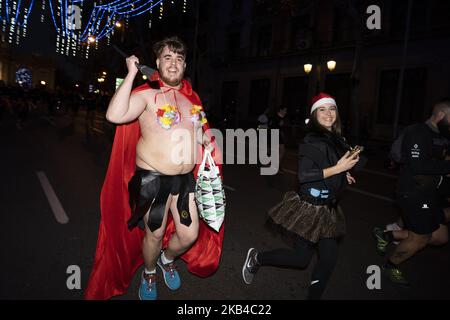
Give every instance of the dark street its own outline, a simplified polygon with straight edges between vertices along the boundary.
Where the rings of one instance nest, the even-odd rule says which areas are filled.
[[[0,215],[2,248],[0,255],[0,300],[70,300],[70,304],[85,300],[113,300],[117,304],[130,304],[137,300],[160,300],[160,307],[230,301],[274,302],[274,315],[289,305],[296,307],[299,300],[395,301],[397,310],[405,310],[396,303],[401,300],[450,300],[450,43],[450,0],[101,0],[0,0]],[[168,210],[173,213],[175,227],[163,228]],[[176,314],[189,317],[187,309]]]
[[[2,255],[0,299],[81,299],[92,266],[100,216],[99,209],[99,196],[107,164],[108,152],[107,138],[99,136],[86,142],[84,113],[80,112],[75,119],[74,133],[57,127],[62,118],[56,118],[56,126],[52,126],[43,118],[33,117],[21,131],[16,130],[11,122],[1,128],[0,142],[3,150],[0,164],[4,168],[1,186],[1,223],[5,228],[0,240],[5,244]],[[283,192],[295,188],[296,152],[290,151],[283,164],[285,175],[267,178],[259,175],[258,167],[247,165],[227,165],[224,170],[228,206],[226,214],[223,253],[218,271],[211,277],[204,279],[188,274],[182,261],[178,262],[183,287],[172,293],[163,285],[159,286],[160,299],[194,300],[199,299],[225,300],[304,299],[314,258],[309,268],[303,271],[268,267],[261,270],[252,286],[244,285],[241,275],[242,264],[249,247],[269,249],[288,245],[265,226],[266,211],[281,199]],[[338,263],[323,298],[330,299],[448,299],[450,283],[447,271],[450,267],[450,244],[437,248],[429,247],[405,264],[404,269],[413,285],[410,289],[399,288],[382,278],[381,289],[369,290],[366,285],[368,266],[383,264],[383,258],[377,255],[371,231],[374,226],[390,223],[397,219],[397,212],[391,201],[396,180],[395,176],[383,168],[383,148],[376,144],[367,146],[369,159],[367,168],[356,175],[357,185],[343,194],[342,206],[345,211],[348,227],[347,234],[340,243]],[[45,173],[69,219],[67,224],[57,223],[36,172]],[[68,290],[66,283],[68,277],[67,268],[75,264],[81,268],[81,289]],[[113,299],[137,299],[139,273],[137,272],[127,294]]]

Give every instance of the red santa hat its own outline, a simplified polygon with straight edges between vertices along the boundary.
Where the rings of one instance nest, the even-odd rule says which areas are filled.
[[[318,108],[326,104],[331,104],[336,107],[337,107],[334,97],[333,97],[330,95],[322,92],[317,95],[313,97],[312,101],[312,105],[310,113],[311,114]],[[306,119],[305,121],[306,125],[309,121],[309,119]]]

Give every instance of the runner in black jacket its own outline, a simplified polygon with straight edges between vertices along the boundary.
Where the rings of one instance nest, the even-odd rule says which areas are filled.
[[[377,249],[379,253],[384,254],[389,243],[395,240],[400,242],[388,259],[382,269],[391,281],[406,286],[410,285],[398,266],[428,244],[437,245],[445,244],[448,240],[448,231],[439,189],[444,177],[450,173],[450,160],[445,160],[449,143],[448,139],[450,122],[450,101],[444,100],[435,105],[431,116],[426,122],[408,127],[402,142],[402,166],[398,186],[398,203],[402,211],[402,217],[406,228],[402,230],[384,232],[381,228],[374,228],[374,235],[377,241]]]

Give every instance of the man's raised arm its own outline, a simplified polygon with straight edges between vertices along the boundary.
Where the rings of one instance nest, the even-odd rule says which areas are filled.
[[[128,73],[123,82],[116,91],[109,104],[106,114],[106,119],[113,123],[120,124],[130,122],[138,118],[145,109],[146,103],[141,93],[131,94],[134,79],[138,71],[136,66],[136,62],[139,63],[138,57],[131,56],[126,59]]]

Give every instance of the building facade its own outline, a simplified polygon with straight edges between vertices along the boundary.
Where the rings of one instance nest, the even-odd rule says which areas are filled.
[[[233,126],[251,126],[266,109],[274,109],[281,105],[287,106],[294,123],[300,123],[308,116],[310,98],[319,91],[325,91],[335,96],[348,135],[367,135],[374,139],[392,140],[401,72],[404,67],[400,108],[398,119],[398,127],[425,120],[434,102],[442,97],[450,96],[450,1],[412,1],[408,28],[409,0],[359,1],[357,6],[353,6],[351,1],[316,0],[308,1],[229,0],[225,1],[200,1],[198,48],[198,85],[202,97],[216,116],[229,118]],[[380,9],[381,29],[370,30],[366,24],[371,14],[366,11],[370,5],[377,5]],[[336,68],[332,71],[328,70],[327,63],[330,59],[336,61]],[[304,64],[312,64],[312,70],[308,75],[304,69]],[[405,34],[408,29],[409,33],[405,52]]]
[[[4,82],[7,85],[14,85],[17,83],[16,78],[16,72],[20,69],[25,69],[30,70],[32,86],[34,87],[41,86],[42,80],[49,89],[55,89],[55,82],[56,66],[54,61],[48,57],[41,56],[36,54],[25,54],[16,52],[13,47],[9,46],[5,43],[0,43],[0,80]]]

